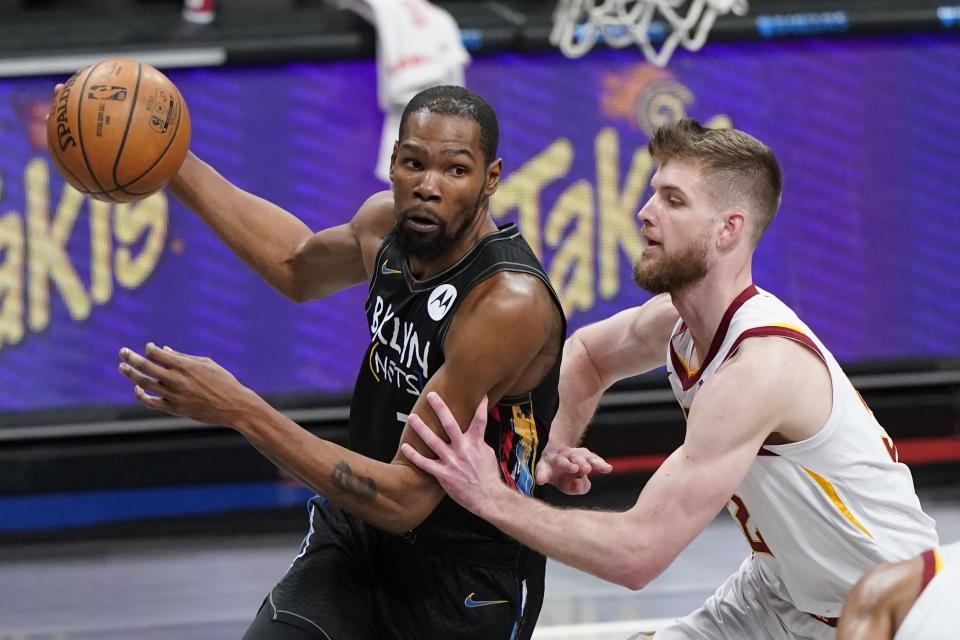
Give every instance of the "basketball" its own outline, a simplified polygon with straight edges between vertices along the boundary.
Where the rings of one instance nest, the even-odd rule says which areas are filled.
[[[131,60],[117,59],[103,61],[79,70],[55,93],[47,123],[47,145],[58,171],[71,186],[92,198],[110,202],[130,202],[144,198],[164,187],[181,167],[189,147],[191,129],[188,109],[177,87],[156,68]]]

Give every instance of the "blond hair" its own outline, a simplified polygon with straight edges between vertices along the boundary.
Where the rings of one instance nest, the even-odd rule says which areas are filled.
[[[772,150],[756,138],[736,129],[709,129],[692,119],[683,119],[678,122],[660,127],[651,138],[648,147],[652,158],[662,165],[673,159],[689,160],[695,162],[703,172],[715,205],[724,209],[738,207],[745,208],[754,222],[754,246],[775,216],[780,204],[782,191],[782,176],[779,164]]]

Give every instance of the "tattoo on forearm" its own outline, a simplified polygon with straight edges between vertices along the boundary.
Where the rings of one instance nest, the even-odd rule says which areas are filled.
[[[331,480],[334,486],[345,493],[350,494],[363,501],[371,501],[375,499],[377,495],[377,489],[376,484],[372,478],[359,476],[355,476],[349,465],[345,462],[341,461],[335,465],[331,476]]]

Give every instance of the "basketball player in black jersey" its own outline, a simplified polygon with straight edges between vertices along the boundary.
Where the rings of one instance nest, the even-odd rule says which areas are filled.
[[[319,298],[362,282],[370,283],[365,314],[372,338],[360,368],[351,405],[349,450],[317,438],[282,415],[213,361],[148,344],[144,356],[123,347],[119,370],[134,383],[136,396],[145,406],[236,429],[266,456],[319,493],[310,505],[310,530],[290,570],[267,597],[245,638],[330,638],[336,640],[530,638],[542,602],[544,559],[448,500],[436,482],[397,453],[402,441],[426,453],[426,447],[406,425],[406,416],[415,411],[441,434],[442,427],[425,400],[428,391],[440,392],[462,424],[468,424],[481,398],[490,398],[488,441],[498,452],[504,482],[524,493],[534,493],[534,468],[558,406],[557,381],[566,325],[560,305],[539,262],[512,224],[498,230],[488,211],[488,201],[498,187],[503,162],[497,158],[498,124],[492,108],[478,95],[459,87],[434,87],[415,96],[405,110],[391,164],[392,191],[372,195],[348,223],[314,233],[289,213],[232,185],[191,154],[171,186],[173,193],[208,223],[229,247],[278,290],[296,302]]]

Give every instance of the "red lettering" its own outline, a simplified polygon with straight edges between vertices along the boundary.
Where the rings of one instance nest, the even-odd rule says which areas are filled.
[[[733,495],[728,506],[728,510],[738,522],[750,546],[755,553],[764,553],[772,556],[773,554],[767,545],[758,529],[750,526],[750,514],[743,501],[739,496]]]
[[[891,459],[895,463],[899,463],[899,457],[897,449],[892,439],[887,435],[883,435],[882,438],[885,447]]]

